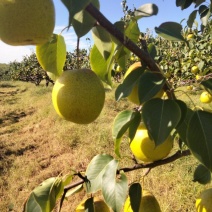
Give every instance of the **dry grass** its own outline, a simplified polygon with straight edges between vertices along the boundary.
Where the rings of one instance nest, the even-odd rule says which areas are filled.
[[[82,126],[67,122],[59,118],[56,114],[51,103],[51,87],[46,87],[43,85],[37,87],[31,84],[16,82],[0,82],[0,211],[4,212],[9,211],[20,211],[25,200],[32,189],[44,180],[52,176],[56,176],[61,173],[65,174],[70,172],[72,169],[81,171],[85,170],[92,157],[100,153],[107,153],[114,156],[111,128],[114,118],[119,111],[132,107],[125,99],[117,104],[114,100],[114,91],[107,91],[106,97],[106,104],[100,116],[94,123]],[[194,211],[194,205],[195,197],[207,186],[202,186],[192,182],[192,174],[197,164],[196,160],[190,156],[160,167],[154,169],[143,179],[143,187],[151,190],[157,198],[161,206],[163,212],[178,211]],[[63,211],[73,211],[76,206],[86,194],[82,192],[68,199],[63,207]],[[127,174],[130,182],[137,180],[141,180],[144,171],[139,170]],[[127,143],[123,141],[122,148],[126,150],[126,155],[130,155]],[[124,166],[131,164],[131,160],[125,159],[120,164]],[[184,94],[181,98],[187,98]]]

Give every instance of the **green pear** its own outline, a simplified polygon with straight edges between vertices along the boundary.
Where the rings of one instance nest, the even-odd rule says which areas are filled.
[[[54,5],[52,0],[0,0],[0,39],[7,44],[16,46],[23,45],[39,45],[47,42],[50,38],[53,32],[55,24],[55,10]]]

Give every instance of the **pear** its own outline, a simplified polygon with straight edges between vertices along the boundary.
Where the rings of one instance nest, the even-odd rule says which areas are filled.
[[[52,100],[54,108],[59,116],[66,120],[79,124],[88,124],[94,121],[100,114],[103,108],[105,99],[105,92],[104,87],[101,81],[96,74],[92,70],[88,69],[76,69],[74,70],[70,70],[64,71],[60,77],[56,81],[53,88],[52,93]]]
[[[0,0],[0,38],[3,42],[7,44],[16,46],[23,45],[39,45],[47,42],[50,38],[53,32],[55,24],[55,10],[54,5],[52,0]]]

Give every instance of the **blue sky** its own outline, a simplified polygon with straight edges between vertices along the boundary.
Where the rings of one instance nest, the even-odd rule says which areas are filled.
[[[172,21],[179,22],[185,18],[186,20],[189,14],[195,9],[193,5],[189,8],[183,11],[178,7],[175,6],[175,0],[132,0],[128,0],[128,5],[132,10],[135,6],[137,8],[142,5],[148,3],[154,3],[159,7],[159,11],[157,16],[140,19],[139,22],[140,31],[145,32],[148,27],[154,33],[154,27],[158,27],[162,23],[168,21]],[[24,55],[29,55],[34,51],[34,47],[32,46],[16,47],[10,46],[0,42],[0,63],[7,63],[14,60],[21,61]],[[119,20],[123,15],[121,3],[121,0],[100,0],[100,11],[113,23]],[[61,0],[53,0],[55,5],[56,13],[56,24],[54,32],[56,33],[60,33],[62,29],[66,27],[68,23],[68,12],[64,5],[62,4]],[[77,38],[72,28],[62,34],[65,39],[68,51],[72,51],[76,46]],[[88,48],[92,43],[86,40],[86,38],[91,38],[90,33],[86,34],[81,40],[80,45],[81,48]],[[186,24],[185,20],[182,24]]]

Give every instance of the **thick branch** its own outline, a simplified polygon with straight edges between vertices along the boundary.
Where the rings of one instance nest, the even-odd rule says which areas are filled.
[[[140,58],[141,60],[145,62],[152,72],[153,71],[158,73],[162,73],[161,72],[159,68],[156,64],[152,57],[146,52],[138,47],[137,45],[126,36],[111,23],[97,8],[90,3],[86,8],[85,8],[88,13],[97,20],[100,25],[105,29],[118,40],[127,48]],[[164,90],[166,91],[170,91],[171,89],[169,83],[167,82],[164,86]],[[167,95],[171,98],[175,98],[173,92],[168,92]]]

